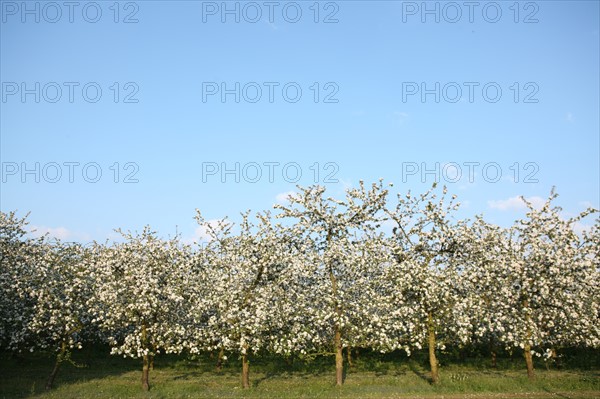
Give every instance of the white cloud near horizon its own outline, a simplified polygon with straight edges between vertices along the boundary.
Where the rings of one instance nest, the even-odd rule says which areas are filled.
[[[207,242],[211,241],[211,236],[208,231],[208,228],[203,226],[199,226],[194,229],[194,232],[192,236],[188,238],[185,238],[182,240],[184,244],[191,245],[197,243]],[[219,224],[220,220],[216,219],[212,219],[207,221],[209,225],[216,228]]]
[[[496,209],[502,211],[515,211],[519,210],[526,209],[526,205],[524,201],[519,196],[515,196],[504,200],[492,200],[488,201],[488,206],[492,209]],[[533,204],[536,209],[540,209],[544,204],[546,200],[538,196],[533,196],[525,199],[529,202]]]
[[[294,191],[286,191],[288,192],[284,192],[277,194],[275,198],[277,203],[281,204],[285,204],[287,203],[290,196],[295,196],[297,193]]]
[[[62,241],[91,241],[91,238],[89,234],[83,233],[74,232],[63,226],[54,227],[31,225],[30,228],[30,232],[32,236],[37,238],[42,236],[47,235],[53,238],[58,239]]]
[[[572,113],[571,112],[567,112],[565,120],[568,122],[572,122],[570,123],[574,122],[574,118]]]
[[[394,118],[395,118],[398,125],[403,125],[405,121],[406,121],[409,119],[410,115],[407,113],[406,112],[394,111],[393,114]]]
[[[589,201],[581,201],[580,200],[579,205],[585,209],[590,208],[594,208],[594,205]]]
[[[578,221],[574,223],[573,224],[573,230],[577,235],[582,236],[584,232],[589,232],[593,227],[593,225],[583,223],[579,221]]]

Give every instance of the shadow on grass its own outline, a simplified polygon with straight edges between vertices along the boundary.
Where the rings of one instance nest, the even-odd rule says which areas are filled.
[[[62,364],[55,381],[53,390],[66,385],[85,383],[130,373],[139,374],[139,378],[132,380],[132,384],[137,384],[141,377],[142,369],[142,361],[138,359],[125,358],[115,355],[110,355],[110,348],[103,346],[95,346],[72,352],[73,363],[66,362]],[[54,365],[55,357],[51,354],[37,353],[18,355],[8,352],[0,352],[0,398],[14,398],[19,399],[35,396],[48,392],[45,388],[46,381]],[[175,376],[169,378],[175,380],[189,380],[206,375],[237,375],[239,371],[232,367],[216,372],[214,361],[207,355],[200,358],[191,359],[175,355],[158,355],[154,361],[155,369],[150,371],[150,378],[152,382],[154,371],[170,369]]]
[[[314,360],[310,361],[299,359],[292,360],[274,356],[260,354],[249,357],[251,386],[256,387],[268,380],[293,378],[306,380],[324,375],[330,375],[335,379],[335,364],[331,361],[331,357],[318,357]],[[183,381],[198,378],[223,376],[233,378],[241,378],[241,361],[233,356],[223,363],[221,369],[216,369],[216,360],[207,354],[203,354],[192,359],[181,358],[162,360],[161,367],[174,369],[175,376],[169,379]]]
[[[256,388],[257,387],[262,383],[267,380],[275,378],[279,378],[281,377],[281,373],[273,372],[267,372],[263,377],[257,378],[252,381],[252,386]]]
[[[411,371],[421,379],[425,381],[430,384],[434,383],[433,382],[431,378],[425,373],[418,369],[414,361],[410,361],[409,363],[409,367]]]
[[[46,392],[45,385],[48,377],[54,365],[55,359],[54,355],[40,353],[20,355],[5,352],[0,354],[0,397],[13,398],[26,398]],[[109,355],[109,349],[104,347],[95,347],[72,352],[72,362],[63,362],[54,382],[54,389],[62,385],[84,382],[119,375],[139,368],[141,376],[141,362],[134,359],[125,359]]]
[[[257,357],[254,362],[255,370],[260,370],[264,375],[254,380],[253,384],[255,387],[265,381],[272,379],[298,378],[307,380],[311,378],[326,375],[330,375],[335,379],[335,364],[331,357],[325,356],[309,361],[298,359],[285,361],[271,356]],[[346,377],[346,370],[344,370],[344,380]]]
[[[195,378],[199,378],[205,373],[197,371],[189,371],[191,372],[186,372],[182,374],[173,376],[172,379],[175,380],[182,380],[186,381]]]
[[[88,382],[95,387],[99,380],[129,374],[123,379],[131,382],[131,387],[139,385],[141,374],[141,360],[109,355],[109,347],[88,347],[73,353],[73,359],[76,363],[85,364],[86,368],[76,368],[68,363],[64,363],[56,379],[56,388]],[[23,398],[45,393],[44,385],[54,363],[53,357],[34,353],[16,357],[9,353],[0,352],[0,398]],[[160,355],[155,358],[155,370],[150,372],[151,381],[155,372],[161,371],[161,385],[194,380],[203,381],[212,386],[222,385],[220,377],[238,380],[241,372],[241,363],[233,354],[220,370],[216,370],[216,358],[207,353],[199,356],[188,357],[184,355]],[[310,361],[301,359],[286,359],[276,356],[259,354],[250,358],[250,369],[252,386],[258,387],[266,381],[280,379],[284,380],[293,379],[309,382],[315,377],[325,377],[335,385],[335,359],[331,356],[318,356]],[[344,380],[351,380],[355,374],[367,373],[366,377],[406,376],[414,374],[419,379],[431,383],[428,371],[426,353],[417,353],[409,358],[401,353],[381,354],[368,350],[363,350],[355,358],[350,369],[345,361]],[[498,369],[493,369],[488,366],[485,359],[473,359],[467,358],[458,363],[446,362],[451,370],[458,374],[474,372],[478,375],[507,378],[519,384],[525,372],[522,359],[509,357],[498,361]],[[592,368],[581,379],[581,386],[590,386],[600,379],[597,369]],[[568,364],[575,364],[575,374],[579,367],[588,368],[596,363],[586,357],[578,363],[574,357]],[[552,388],[538,387],[555,395]],[[569,386],[562,391],[566,392],[573,387]]]

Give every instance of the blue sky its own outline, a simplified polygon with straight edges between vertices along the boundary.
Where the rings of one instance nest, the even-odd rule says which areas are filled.
[[[178,230],[186,240],[198,235],[193,217],[198,207],[209,220],[229,216],[235,220],[241,211],[267,209],[296,185],[325,184],[333,195],[340,195],[346,187],[383,178],[401,192],[426,190],[436,177],[422,173],[423,169],[439,171],[439,178],[463,203],[463,216],[484,213],[487,219],[505,226],[522,213],[515,196],[545,198],[555,185],[567,216],[590,206],[600,207],[599,1],[474,2],[471,10],[461,2],[354,1],[325,2],[226,2],[227,10],[239,9],[239,24],[235,14],[222,14],[224,2],[179,1],[95,2],[78,2],[71,10],[61,2],[23,2],[1,1],[0,59],[2,88],[0,127],[2,174],[0,198],[2,211],[30,212],[31,225],[72,242],[113,237],[112,228],[139,229],[148,224],[166,236]],[[455,182],[458,164],[463,178]],[[229,92],[221,99],[222,83]],[[475,173],[469,182],[469,164]]]

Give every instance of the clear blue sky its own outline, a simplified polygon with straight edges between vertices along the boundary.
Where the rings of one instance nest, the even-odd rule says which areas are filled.
[[[233,14],[222,14],[222,2],[180,1],[120,2],[118,16],[113,1],[80,2],[70,10],[64,3],[22,2],[1,1],[0,61],[2,86],[0,155],[2,160],[1,211],[31,212],[30,224],[68,240],[83,241],[112,237],[112,228],[140,229],[147,223],[166,236],[178,230],[187,240],[195,236],[194,208],[200,208],[209,220],[269,208],[281,194],[294,190],[297,167],[303,172],[298,185],[314,184],[316,161],[320,170],[317,180],[339,196],[347,185],[384,178],[400,191],[426,189],[435,177],[421,174],[422,167],[435,170],[438,163],[441,178],[465,205],[464,216],[484,213],[490,221],[505,225],[521,214],[513,197],[545,197],[555,185],[567,216],[590,206],[600,207],[599,1],[476,2],[471,10],[461,2],[427,2],[425,13],[422,2],[382,1],[293,2],[226,2],[228,10],[239,9],[239,24]],[[240,102],[230,93],[221,101],[221,83],[234,92],[238,81]],[[233,169],[239,161],[239,184],[233,174],[221,175],[222,166]],[[471,183],[468,174],[470,161],[478,163]],[[462,179],[455,183],[455,164],[461,165]],[[123,183],[130,171],[138,183]],[[92,102],[97,86],[103,91],[98,101]],[[98,183],[94,181],[97,166],[103,171]],[[338,184],[324,180],[331,171]],[[253,104],[257,86],[263,95]],[[115,161],[121,170],[115,184]],[[303,95],[294,103],[296,86]],[[138,103],[124,103],[127,94]],[[273,102],[269,102],[269,87],[273,87]],[[494,182],[498,166],[503,176]],[[269,182],[270,161],[275,175]],[[203,178],[203,171],[220,170]],[[498,86],[503,94],[494,103]],[[430,91],[422,102],[422,88]],[[55,103],[58,86],[63,94]],[[23,175],[23,166],[35,171]],[[256,178],[256,163],[263,175]],[[37,162],[40,182],[35,182]],[[69,182],[70,161],[74,172]],[[288,176],[281,176],[286,163]],[[323,102],[326,96],[338,102]],[[515,180],[516,161],[520,174]]]

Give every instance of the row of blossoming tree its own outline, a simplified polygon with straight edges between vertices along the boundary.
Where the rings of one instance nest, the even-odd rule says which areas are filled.
[[[600,221],[579,235],[573,230],[576,223],[596,211],[591,209],[566,220],[553,202],[557,195],[553,191],[540,209],[523,199],[528,211],[525,217],[506,229],[489,223],[479,216],[472,220],[456,220],[456,196],[448,196],[446,188],[433,188],[422,194],[405,193],[393,198],[381,182],[347,190],[345,199],[328,198],[323,187],[298,188],[285,205],[276,205],[272,213],[243,214],[238,226],[226,218],[215,223],[205,220],[198,210],[196,220],[211,237],[202,245],[187,245],[178,237],[166,240],[148,228],[138,233],[122,232],[122,240],[83,246],[42,237],[34,239],[26,229],[27,221],[13,213],[0,213],[0,346],[9,351],[56,351],[56,361],[46,385],[50,389],[62,362],[70,360],[71,351],[98,340],[109,344],[113,354],[142,359],[142,387],[147,390],[154,356],[163,353],[196,354],[209,351],[217,352],[220,364],[229,354],[240,357],[243,388],[249,388],[249,357],[263,353],[307,357],[324,354],[335,356],[336,385],[343,385],[344,348],[369,348],[380,352],[428,349],[432,383],[439,382],[437,351],[449,345],[489,344],[491,349],[523,350],[528,376],[534,378],[533,356],[552,356],[559,348],[577,346],[596,348],[600,346]]]

